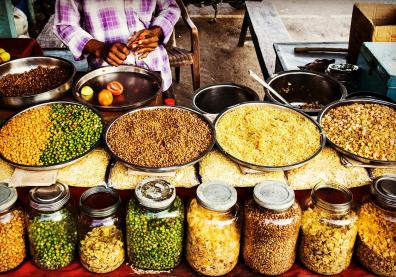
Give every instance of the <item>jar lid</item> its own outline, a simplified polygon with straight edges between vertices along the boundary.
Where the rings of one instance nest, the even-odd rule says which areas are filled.
[[[118,193],[115,189],[103,186],[96,186],[98,187],[93,187],[85,191],[81,196],[79,202],[80,209],[87,214],[93,217],[105,217],[109,216],[113,214],[117,211],[121,201]]]
[[[160,209],[164,209],[168,207],[172,204],[176,197],[176,191],[175,187],[168,182],[164,180],[156,178],[146,178],[139,183],[135,190],[135,194],[138,201],[141,205],[147,208],[156,210]]]
[[[16,201],[18,197],[16,189],[8,187],[6,183],[0,183],[0,211],[6,210],[7,209],[11,207]]]
[[[32,188],[29,192],[29,203],[31,207],[37,210],[42,211],[56,211],[62,208],[68,201],[70,197],[70,193],[68,187],[65,185],[60,183],[56,183],[50,186],[45,186]]]
[[[219,181],[214,181],[212,182],[204,183],[198,186],[196,193],[198,200],[202,206],[208,209],[216,211],[227,211],[235,205],[237,201],[237,193],[235,188],[226,183]]]
[[[295,195],[293,190],[287,185],[281,182],[277,181],[264,181],[259,183],[254,187],[253,196],[254,199],[257,204],[265,208],[272,210],[284,210],[288,209],[292,206],[295,201]]]
[[[396,208],[396,177],[388,176],[385,176],[375,179],[371,187],[371,193],[378,202],[384,206],[392,208]]]

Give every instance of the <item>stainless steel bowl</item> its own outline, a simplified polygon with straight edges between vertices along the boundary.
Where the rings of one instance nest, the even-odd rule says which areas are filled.
[[[225,109],[231,106],[245,102],[254,101],[258,101],[259,97],[257,93],[251,89],[245,86],[240,85],[231,83],[219,83],[197,89],[193,98],[193,107],[197,110],[202,113],[217,114],[221,112]]]
[[[312,122],[318,129],[320,136],[320,145],[316,152],[307,159],[303,161],[294,164],[283,166],[269,166],[253,164],[239,159],[234,156],[223,149],[221,145],[217,141],[217,145],[221,152],[231,159],[237,163],[250,168],[262,171],[281,171],[288,170],[299,167],[307,163],[319,154],[322,150],[325,145],[325,138],[321,127],[313,118],[302,112],[297,109],[286,106],[281,104],[265,102],[249,102],[247,103],[239,104],[231,107],[219,114],[214,123],[215,129],[220,119],[226,114],[241,107],[246,106],[269,106],[277,108],[284,110],[290,111],[303,116]]]
[[[8,163],[13,166],[18,168],[35,171],[39,171],[54,170],[63,168],[72,164],[76,162],[91,152],[98,147],[101,142],[101,138],[99,138],[97,142],[87,151],[79,156],[76,157],[68,161],[52,165],[42,165],[38,166],[22,165],[11,161],[6,158],[0,153],[0,158]],[[104,127],[104,123],[103,119],[97,111],[85,105],[79,103],[68,101],[55,101],[53,102],[43,103],[28,108],[23,110],[12,116],[5,121],[1,124],[0,129],[4,126],[10,121],[14,118],[25,112],[39,107],[51,105],[56,104],[71,104],[76,105],[85,106],[92,110],[96,114],[98,115],[101,120],[102,124],[102,129],[101,136],[102,138]]]
[[[163,85],[163,81],[160,74],[143,68],[129,65],[124,65],[116,67],[112,66],[98,68],[86,74],[78,80],[73,89],[73,96],[80,102],[104,111],[121,111],[130,109],[140,107],[146,104],[157,97],[158,94],[162,92]],[[97,95],[102,89],[106,88],[107,84],[112,81],[118,81],[123,84],[124,90],[123,94],[118,96],[114,96],[112,105],[107,106],[101,106],[98,102]],[[83,86],[89,86],[95,91],[94,96],[90,99],[85,99],[81,96],[80,91]]]
[[[273,75],[267,80],[268,84],[272,87],[283,97],[296,108],[301,111],[312,115],[316,115],[328,104],[345,98],[347,94],[346,88],[337,80],[327,75],[315,72],[294,70],[277,73]],[[317,101],[320,104],[321,108],[309,109],[299,108],[301,104],[308,103],[312,103]],[[280,100],[266,91],[266,99],[273,102],[282,103]]]
[[[23,58],[10,61],[0,65],[0,77],[9,74],[15,74],[22,73],[40,66],[49,67],[61,67],[67,69],[70,73],[66,81],[61,85],[51,90],[38,94],[26,96],[12,97],[0,96],[0,106],[4,108],[15,109],[29,106],[41,103],[58,99],[65,95],[68,90],[72,87],[74,77],[76,70],[73,64],[65,59],[53,57],[31,57],[27,58]]]
[[[204,116],[200,113],[194,110],[185,107],[177,106],[149,106],[151,107],[138,108],[126,113],[115,120],[109,125],[105,133],[105,142],[106,146],[111,154],[114,158],[120,161],[128,167],[137,170],[145,172],[159,173],[164,172],[169,172],[177,170],[187,166],[192,165],[199,161],[211,151],[215,143],[215,131],[213,126],[211,122]],[[182,110],[190,112],[195,114],[202,120],[208,124],[212,135],[212,140],[208,148],[200,155],[194,159],[187,163],[182,164],[173,166],[165,167],[145,167],[136,165],[128,162],[121,158],[115,153],[114,153],[109,145],[108,140],[108,135],[109,131],[115,122],[116,122],[121,118],[127,115],[138,112],[144,110],[154,110],[157,109],[163,109]]]
[[[365,104],[379,104],[390,107],[396,110],[396,104],[380,100],[363,98],[365,99],[355,99],[345,100],[334,102],[325,107],[318,117],[318,122],[322,127],[322,121],[325,115],[332,109],[337,107],[342,106],[348,105],[356,103]],[[385,161],[369,159],[352,153],[340,147],[334,143],[326,136],[328,143],[332,146],[339,152],[346,156],[363,163],[375,165],[396,165],[396,161]],[[325,136],[325,131],[324,134]]]

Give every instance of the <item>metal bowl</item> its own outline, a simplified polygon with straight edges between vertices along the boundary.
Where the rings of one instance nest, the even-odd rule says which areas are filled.
[[[72,87],[74,77],[76,70],[73,64],[65,59],[54,57],[30,57],[26,58],[23,58],[10,61],[0,65],[0,77],[9,74],[15,74],[22,73],[40,66],[49,67],[61,67],[67,69],[70,73],[66,81],[61,85],[51,90],[34,95],[13,97],[0,96],[0,106],[4,108],[15,109],[33,105],[58,99],[65,95],[68,90]]]
[[[76,162],[91,152],[98,147],[101,142],[100,137],[98,140],[89,150],[82,154],[68,161],[52,165],[42,165],[38,166],[22,165],[11,161],[6,158],[0,153],[0,158],[8,163],[13,166],[18,168],[35,171],[39,171],[54,170],[63,168],[72,164]],[[53,101],[55,102],[50,102],[36,105],[23,110],[12,116],[5,121],[1,124],[0,129],[4,126],[10,121],[14,118],[23,113],[29,110],[34,109],[38,107],[46,106],[56,104],[71,104],[76,105],[85,106],[92,110],[96,114],[98,115],[101,120],[102,124],[102,129],[101,136],[102,138],[104,127],[104,123],[103,119],[97,111],[85,105],[79,103],[68,101]]]
[[[193,98],[193,107],[197,110],[202,113],[217,114],[221,112],[225,109],[231,106],[245,102],[254,101],[258,101],[259,97],[257,93],[251,89],[245,86],[240,85],[231,83],[218,83],[201,88],[197,89]]]
[[[307,159],[303,161],[294,164],[282,166],[268,166],[253,164],[239,159],[235,157],[231,154],[224,150],[221,145],[217,142],[218,147],[222,153],[237,163],[242,165],[256,170],[265,171],[283,171],[288,170],[299,167],[307,163],[319,154],[322,150],[325,145],[325,138],[321,126],[311,117],[297,109],[291,107],[276,103],[262,102],[249,102],[247,103],[239,104],[231,107],[219,114],[214,123],[215,129],[220,119],[226,114],[243,106],[269,106],[278,108],[284,110],[290,111],[303,116],[312,122],[318,129],[320,136],[320,145],[316,152]]]
[[[194,110],[185,107],[177,106],[149,106],[151,107],[146,107],[132,110],[119,117],[110,124],[107,129],[105,133],[105,143],[107,148],[112,156],[116,159],[120,161],[128,167],[139,171],[156,173],[167,172],[175,171],[187,166],[192,165],[199,161],[211,151],[215,143],[215,131],[212,123],[204,116],[200,113]],[[163,167],[149,167],[139,166],[131,163],[121,158],[115,153],[113,152],[108,143],[108,135],[109,131],[115,122],[116,122],[121,118],[127,115],[138,112],[144,110],[154,110],[156,109],[165,109],[182,110],[190,112],[195,114],[202,120],[208,124],[212,135],[212,140],[208,148],[200,155],[194,159],[187,163],[182,164],[173,166]]]
[[[157,97],[158,94],[162,92],[163,82],[160,74],[143,68],[129,65],[123,65],[117,67],[111,66],[99,68],[86,74],[78,80],[73,89],[73,94],[76,100],[87,105],[91,106],[103,111],[121,111],[139,107],[144,105]],[[98,93],[105,88],[110,81],[118,81],[123,84],[124,90],[123,94],[118,96],[114,96],[112,105],[107,106],[101,106],[98,102],[96,95]],[[85,99],[81,96],[80,91],[83,86],[90,86],[95,92],[91,99]]]
[[[301,111],[312,115],[316,115],[321,111],[323,107],[335,101],[340,100],[345,98],[347,94],[346,88],[337,80],[327,75],[315,72],[294,70],[277,73],[271,76],[266,82],[272,87],[283,97],[296,108]],[[299,108],[302,104],[315,102],[317,101],[321,106],[321,108],[309,109]],[[279,99],[266,91],[266,99],[273,102],[282,103]]]
[[[322,112],[318,116],[318,122],[322,127],[322,122],[323,118],[330,110],[339,106],[343,106],[352,104],[356,103],[367,104],[379,104],[390,107],[396,110],[396,104],[384,101],[373,99],[369,99],[352,99],[334,102],[325,107]],[[334,143],[326,136],[328,143],[339,152],[346,156],[363,163],[375,165],[396,165],[396,161],[385,161],[369,159],[352,153],[340,147]],[[325,136],[325,131],[324,134]]]

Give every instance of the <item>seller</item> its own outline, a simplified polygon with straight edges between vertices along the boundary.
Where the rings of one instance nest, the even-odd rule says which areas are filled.
[[[160,71],[163,79],[164,85],[163,89],[166,90],[171,86],[172,78],[168,56],[164,46],[168,41],[180,14],[180,10],[175,0],[56,0],[54,31],[69,48],[76,59],[81,59],[84,54],[88,54],[88,61],[91,68],[95,68],[109,64],[115,66],[123,64],[131,64],[149,69],[153,71]]]

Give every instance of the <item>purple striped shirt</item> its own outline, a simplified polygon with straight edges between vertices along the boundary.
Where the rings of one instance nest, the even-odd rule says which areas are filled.
[[[144,59],[138,60],[132,52],[124,62],[124,64],[134,64],[140,67],[144,67],[154,71],[160,71],[164,82],[164,90],[168,89],[172,82],[172,76],[167,53],[163,45],[167,43],[172,33],[174,27],[180,15],[180,10],[175,0],[56,0],[54,32],[69,48],[76,59],[81,59],[83,49],[88,41],[93,38],[106,43],[113,43],[117,42],[126,43],[130,35],[140,30],[154,26],[158,26],[162,29],[164,37],[162,44],[153,51]],[[89,56],[88,60],[92,68],[108,65],[105,61]]]

